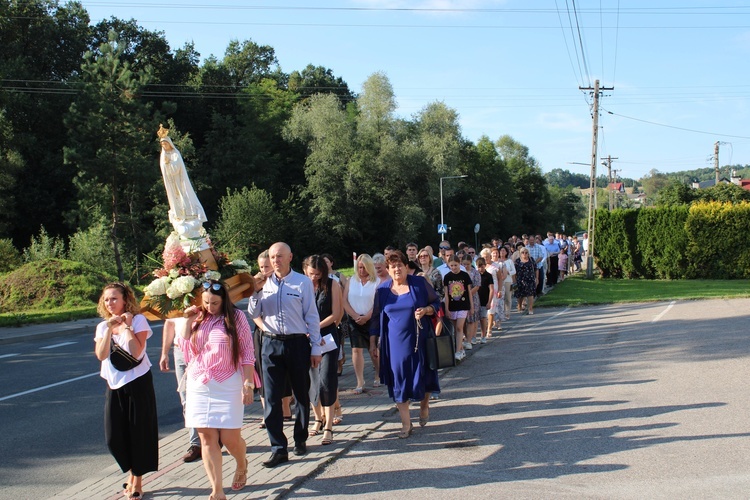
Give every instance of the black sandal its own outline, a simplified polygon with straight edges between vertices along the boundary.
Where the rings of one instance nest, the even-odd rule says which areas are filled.
[[[332,429],[324,429],[323,432],[323,438],[321,442],[321,445],[328,445],[332,444],[333,440],[333,434],[334,434]],[[330,438],[326,438],[326,434],[324,433],[330,433]]]
[[[314,420],[315,425],[314,423],[313,429],[309,430],[309,437],[313,437],[318,435],[319,434],[320,434],[323,429],[324,425],[324,420]]]

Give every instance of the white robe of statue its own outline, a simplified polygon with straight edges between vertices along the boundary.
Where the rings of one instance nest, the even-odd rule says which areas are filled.
[[[162,149],[160,159],[160,167],[167,194],[169,205],[169,219],[178,235],[183,239],[196,239],[201,237],[202,224],[207,221],[204,210],[197,197],[188,177],[184,163],[180,153],[174,146],[170,138],[166,137],[161,139]]]

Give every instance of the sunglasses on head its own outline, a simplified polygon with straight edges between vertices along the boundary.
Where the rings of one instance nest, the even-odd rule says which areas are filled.
[[[439,246],[439,249],[445,250],[449,250],[452,248],[449,246]]]
[[[202,285],[204,290],[208,290],[211,289],[218,292],[222,289],[222,285],[220,283],[216,283],[204,282]]]

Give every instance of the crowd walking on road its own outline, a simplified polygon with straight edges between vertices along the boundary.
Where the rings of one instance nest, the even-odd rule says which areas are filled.
[[[431,247],[409,243],[403,251],[389,246],[381,253],[356,255],[353,277],[347,278],[333,269],[331,255],[321,253],[304,258],[301,273],[292,269],[293,249],[284,242],[276,243],[258,257],[259,270],[249,298],[247,316],[232,304],[225,282],[210,279],[201,284],[199,304],[186,308],[182,317],[165,321],[159,369],[169,371],[169,350],[173,350],[178,389],[188,432],[188,451],[182,458],[186,463],[202,459],[211,490],[208,499],[225,500],[222,447],[234,458],[235,470],[230,486],[234,492],[246,487],[249,475],[246,444],[241,435],[244,409],[259,394],[263,407],[262,425],[268,436],[271,455],[261,464],[268,469],[280,466],[294,456],[306,455],[308,439],[319,439],[321,447],[334,443],[334,428],[343,418],[339,394],[338,378],[346,361],[344,343],[349,341],[356,386],[349,390],[354,397],[367,392],[365,349],[374,371],[373,389],[385,385],[402,421],[398,438],[409,439],[414,429],[409,409],[410,403],[419,404],[418,426],[427,427],[430,417],[430,401],[440,398],[439,372],[429,357],[427,342],[448,332],[453,334],[455,363],[465,362],[466,352],[503,333],[502,322],[512,320],[511,313],[534,315],[534,300],[580,267],[585,258],[585,241],[549,232],[544,240],[541,235],[512,236],[505,242],[497,238],[477,249],[460,241],[455,249],[447,239],[439,243],[437,256]],[[143,498],[143,474],[158,470],[158,430],[155,398],[146,344],[152,333],[131,289],[122,283],[112,283],[103,289],[98,310],[103,320],[95,330],[95,350],[107,388],[105,400],[105,435],[107,446],[127,478],[123,486],[123,496],[133,499]],[[294,422],[290,441],[283,429],[286,420]]]

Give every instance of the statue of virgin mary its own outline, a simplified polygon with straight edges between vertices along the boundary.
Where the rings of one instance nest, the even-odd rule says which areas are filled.
[[[169,204],[169,220],[182,241],[189,240],[196,240],[203,238],[202,224],[207,221],[204,210],[197,197],[188,177],[182,156],[168,136],[168,130],[161,125],[157,133],[159,137],[161,146],[160,166],[165,186]]]

